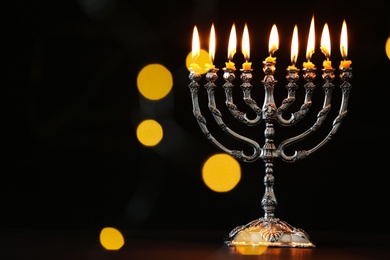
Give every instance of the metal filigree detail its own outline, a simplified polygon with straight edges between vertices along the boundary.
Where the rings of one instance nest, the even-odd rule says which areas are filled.
[[[296,160],[296,161],[301,160],[306,158],[308,154],[307,151],[303,150],[301,151],[297,151],[296,158],[295,156]]]
[[[246,123],[246,121],[245,114],[241,112],[238,110],[236,105],[230,102],[226,102],[226,106],[230,109],[232,114],[234,117],[235,118],[241,122]]]
[[[198,112],[194,112],[194,116],[196,117],[197,121],[205,125],[207,124],[207,122],[205,118]]]
[[[230,153],[230,155],[234,158],[241,160],[243,158],[242,153],[242,151],[236,150],[232,150]]]
[[[283,111],[287,108],[295,101],[295,97],[291,97],[287,98],[282,101],[282,105],[277,109],[277,113],[279,114],[283,113]]]
[[[272,229],[264,229],[260,231],[260,234],[263,239],[269,242],[276,242],[281,238],[284,233],[284,232],[280,230],[276,230],[271,228]]]
[[[311,100],[310,102],[305,103],[302,105],[300,110],[294,113],[293,114],[292,121],[291,119],[291,124],[294,124],[302,119],[306,115],[312,104]]]

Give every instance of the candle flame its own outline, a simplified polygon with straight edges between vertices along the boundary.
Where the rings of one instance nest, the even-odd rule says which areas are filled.
[[[236,52],[236,41],[237,41],[235,24],[233,23],[231,30],[230,37],[229,36],[228,51],[228,60],[230,61],[232,60],[234,55]]]
[[[277,28],[275,24],[272,27],[270,35],[269,44],[269,53],[271,57],[275,51],[278,50],[279,46],[279,40]]]
[[[199,37],[198,30],[196,26],[194,26],[192,42],[192,60],[194,64],[196,60],[200,54],[200,42]]]
[[[298,28],[296,24],[294,27],[292,39],[291,48],[291,63],[295,65],[297,60],[298,52]]]
[[[307,50],[306,55],[308,60],[310,60],[313,53],[314,53],[315,41],[315,35],[314,18],[314,14],[312,17],[309,33],[307,46]]]
[[[243,33],[242,44],[242,52],[245,59],[247,61],[249,60],[250,52],[249,35],[247,24],[245,24]]]
[[[347,29],[346,22],[344,19],[341,32],[340,44],[340,48],[341,54],[344,60],[347,59],[348,44]]]
[[[210,63],[213,64],[215,54],[216,42],[215,31],[214,24],[213,22],[211,28],[210,32],[209,47],[209,55]]]
[[[322,34],[321,40],[321,44],[320,48],[322,52],[323,52],[327,59],[329,59],[331,51],[331,47],[329,31],[328,25],[329,24],[325,23]]]

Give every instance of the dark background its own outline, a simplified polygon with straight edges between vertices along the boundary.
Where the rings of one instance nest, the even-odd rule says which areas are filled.
[[[290,164],[277,159],[275,163],[275,191],[279,204],[276,210],[276,216],[309,232],[346,232],[386,234],[390,232],[389,213],[388,125],[389,61],[385,53],[385,43],[390,34],[390,15],[384,1],[271,1],[160,1],[156,2],[138,1],[79,0],[75,1],[8,1],[3,12],[0,103],[1,130],[0,221],[1,228],[66,229],[84,229],[114,226],[123,230],[203,230],[228,232],[237,225],[244,224],[263,215],[260,203],[263,193],[264,164],[259,160],[250,164],[241,163],[242,180],[232,192],[216,193],[207,188],[201,179],[201,166],[208,156],[220,152],[203,136],[192,113],[188,74],[184,61],[190,49],[193,26],[197,24],[205,49],[211,23],[215,22],[217,38],[216,65],[221,68],[226,60],[227,45],[231,24],[235,22],[240,40],[244,23],[248,24],[251,41],[251,60],[255,69],[252,83],[255,87],[253,97],[262,105],[261,63],[267,56],[269,32],[274,23],[279,27],[280,47],[276,54],[277,62],[275,98],[278,103],[285,97],[285,69],[289,64],[291,36],[294,24],[298,24],[300,43],[298,66],[305,60],[306,44],[311,18],[314,13],[316,26],[316,51],[311,60],[320,68],[324,57],[318,48],[323,24],[327,21],[331,33],[333,66],[337,67],[341,59],[339,52],[339,38],[343,19],[347,20],[349,44],[348,59],[352,59],[353,77],[347,117],[331,142],[307,159]],[[138,94],[136,79],[138,72],[148,63],[161,63],[171,71],[174,81],[172,92],[161,101],[149,101]],[[152,118],[163,124],[165,136],[161,144],[154,148],[146,148],[137,141],[135,131],[137,124],[146,118]],[[340,103],[340,80],[336,77],[332,111],[325,127],[317,132],[318,136],[306,142],[309,148],[327,135]],[[323,100],[321,75],[318,70],[314,97],[309,119],[314,120]],[[248,129],[227,118],[227,123],[263,142],[263,128]],[[306,130],[309,122],[290,131],[276,125],[276,143],[288,137],[291,132]],[[211,125],[214,135],[229,145],[236,144]],[[234,59],[238,67],[244,61],[239,49]],[[297,107],[302,102],[302,87],[297,93]],[[221,74],[217,84],[223,84]],[[206,98],[202,90],[199,99]]]

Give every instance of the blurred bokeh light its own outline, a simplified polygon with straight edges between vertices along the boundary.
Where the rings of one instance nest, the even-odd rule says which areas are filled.
[[[149,64],[142,69],[139,73],[137,79],[137,86],[140,93],[146,98],[152,100],[158,100],[163,98],[172,90],[173,80],[171,72],[164,66],[160,64]]]
[[[144,145],[147,146],[154,146],[156,145],[162,140],[163,136],[163,129],[161,125],[156,121],[152,119],[146,119],[139,124],[136,132],[138,140]]]
[[[198,58],[196,59],[196,63],[200,66],[201,70],[200,69],[200,74],[204,74],[208,71],[207,70],[204,65],[208,63],[209,64],[211,63],[210,60],[208,52],[202,49],[200,49],[200,54]],[[192,58],[192,54],[190,51],[187,55],[186,60],[186,66],[189,71],[190,64],[193,63]]]
[[[227,154],[221,153],[213,155],[207,159],[203,166],[202,171],[202,176],[203,180],[207,186],[212,190],[216,192],[227,192],[233,189],[239,182],[241,178],[241,169],[239,164],[236,159]]]
[[[111,227],[106,227],[101,230],[100,235],[100,242],[103,247],[108,250],[119,250],[124,244],[124,238],[121,232],[115,228]]]

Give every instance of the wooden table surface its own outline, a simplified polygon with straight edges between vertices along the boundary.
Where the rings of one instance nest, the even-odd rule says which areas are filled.
[[[249,247],[239,248],[226,246],[223,242],[219,233],[210,233],[203,231],[157,231],[142,234],[129,232],[124,232],[125,244],[118,250],[106,250],[99,242],[99,230],[30,230],[22,229],[14,230],[10,229],[0,231],[0,259],[4,260],[13,259],[94,259],[108,259],[149,260],[157,259],[168,260],[208,260],[219,259],[223,260],[246,259],[294,259],[355,260],[365,259],[380,260],[390,259],[390,245],[389,240],[385,234],[380,235],[376,234],[366,234],[360,238],[358,234],[338,233],[331,232],[313,233],[312,241],[316,244],[316,248],[271,248]]]

